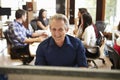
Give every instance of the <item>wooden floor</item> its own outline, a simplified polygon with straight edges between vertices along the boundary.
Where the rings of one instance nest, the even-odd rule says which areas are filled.
[[[22,63],[20,60],[13,60],[11,59],[9,53],[8,55],[7,49],[6,40],[0,40],[0,65],[4,65],[2,66],[7,65],[11,65],[15,66],[23,64]],[[105,64],[103,64],[101,60],[97,59],[95,61],[98,66],[98,69],[111,69],[112,64],[111,63],[109,60],[110,59],[106,56],[102,56],[105,60]],[[92,62],[91,62],[89,66],[90,69],[93,69],[94,66]],[[29,64],[32,65],[34,66],[35,59],[35,57],[34,60]]]

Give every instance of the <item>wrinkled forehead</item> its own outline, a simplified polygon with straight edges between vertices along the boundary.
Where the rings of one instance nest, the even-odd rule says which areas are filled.
[[[53,19],[51,22],[50,26],[51,28],[54,27],[59,28],[62,27],[60,28],[65,27],[65,23],[64,20],[60,19]]]
[[[54,18],[56,19],[52,19],[50,24],[57,23],[55,22],[60,22],[61,24],[61,22],[65,24],[65,21],[62,19],[58,19]]]

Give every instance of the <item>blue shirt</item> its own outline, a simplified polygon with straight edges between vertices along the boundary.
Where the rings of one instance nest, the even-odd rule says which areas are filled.
[[[24,43],[24,40],[29,37],[31,37],[32,33],[27,29],[24,27],[24,25],[16,21],[15,21],[9,25],[8,32],[9,37],[12,42],[10,42],[14,45],[12,46],[23,46],[28,45]]]
[[[55,43],[55,42],[52,37],[50,37],[41,43],[40,44],[38,47],[37,51],[36,52],[36,58],[35,65],[41,65],[56,66],[70,66],[68,67],[76,66],[76,65],[80,67],[87,67],[87,63],[85,53],[85,49],[81,41],[78,39],[68,35],[66,35],[64,43],[62,47],[58,47]]]

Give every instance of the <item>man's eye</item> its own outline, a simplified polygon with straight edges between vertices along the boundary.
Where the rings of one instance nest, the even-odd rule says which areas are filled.
[[[52,31],[56,31],[56,29],[52,29]]]
[[[64,30],[63,29],[59,29],[60,32]]]

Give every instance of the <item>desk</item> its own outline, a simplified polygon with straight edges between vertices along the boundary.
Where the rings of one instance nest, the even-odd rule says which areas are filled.
[[[36,51],[38,46],[40,43],[41,42],[35,42],[31,44],[29,44],[29,49],[31,56],[35,56],[36,55]],[[34,32],[39,34],[44,33],[48,35],[49,36],[51,36],[51,33],[49,29],[47,30],[38,30]]]
[[[8,74],[8,79],[11,80],[17,80],[15,79],[20,80],[119,80],[120,78],[120,71],[118,70],[105,70],[87,69],[77,68],[73,67],[75,68],[69,67],[60,67],[44,66],[21,66],[23,65],[19,66],[2,66],[4,65],[0,66],[0,73],[3,73]]]
[[[48,35],[49,36],[51,36],[51,32],[50,32],[49,28],[46,30],[36,30],[35,33],[42,34],[40,33],[44,33]]]
[[[29,49],[31,56],[35,56],[36,55],[36,51],[38,46],[40,43],[41,42],[35,42],[29,45]]]

